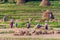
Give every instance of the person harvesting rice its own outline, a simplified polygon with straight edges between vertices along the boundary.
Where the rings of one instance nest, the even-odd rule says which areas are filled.
[[[10,28],[14,27],[13,26],[13,24],[14,22],[12,18],[10,21]]]

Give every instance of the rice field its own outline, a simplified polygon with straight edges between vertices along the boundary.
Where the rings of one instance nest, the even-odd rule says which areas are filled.
[[[34,19],[30,24],[31,24],[31,28],[32,28],[38,23],[42,25],[44,25],[44,22],[35,22],[35,20],[39,20],[43,18],[40,17],[42,17],[42,13],[46,10],[48,9],[49,10],[53,12],[55,19],[56,19],[60,20],[60,1],[50,1],[52,5],[47,7],[48,6],[42,7],[39,6],[40,2],[38,1],[32,1],[28,2],[24,3],[25,4],[21,6],[17,5],[15,4],[17,3],[4,3],[0,4],[0,19],[2,19],[5,15],[9,21],[11,19],[13,18],[14,19],[27,20],[29,19],[27,18],[31,18],[30,17]],[[0,40],[60,40],[60,39],[54,38],[20,38],[20,36],[17,37],[19,38],[10,37],[8,36],[4,37],[0,36]],[[60,28],[60,22],[48,22],[50,28]],[[0,28],[10,28],[9,24],[11,23],[9,22],[0,22],[0,24],[4,24],[4,25],[0,25]],[[26,28],[26,24],[25,26],[26,22],[21,21],[19,22],[18,23],[18,28]],[[9,32],[5,31],[1,31],[3,32],[0,32],[0,34],[6,34],[15,33],[12,31],[7,31]],[[14,29],[15,27],[15,22],[13,27]],[[6,24],[7,25],[5,25],[5,24]],[[11,36],[11,35],[10,34],[10,36]]]
[[[52,28],[60,28],[60,22],[48,22],[49,27]],[[0,28],[10,28],[10,25],[9,27],[10,23],[11,22],[0,22]],[[34,28],[36,25],[38,23],[43,26],[46,24],[43,22],[35,22],[33,21],[29,24],[31,24],[31,28]],[[18,28],[26,28],[26,22],[17,22],[18,24]],[[16,26],[14,21],[14,23],[13,28],[17,27]]]
[[[42,7],[39,6],[40,2],[38,1],[29,1],[31,2],[27,2],[23,4],[25,5],[19,6],[14,3],[8,3],[0,4],[0,20],[1,18],[2,20],[3,16],[7,16],[8,19],[12,18],[15,19],[20,19],[25,20],[23,19],[27,20],[27,18],[31,17],[35,19],[43,19],[41,17],[43,12],[48,9],[49,10],[51,10],[53,12],[55,19],[60,19],[59,16],[60,18],[60,2],[58,1],[51,1],[51,6],[47,7],[48,6]]]

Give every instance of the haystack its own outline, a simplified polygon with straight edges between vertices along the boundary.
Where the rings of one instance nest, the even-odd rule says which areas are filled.
[[[23,5],[25,1],[26,0],[17,0],[17,5]]]
[[[45,20],[50,19],[54,19],[54,16],[52,12],[48,10],[47,10],[43,13],[42,18],[43,19]]]
[[[50,0],[42,0],[41,4],[38,6],[50,6],[52,4],[48,1]]]

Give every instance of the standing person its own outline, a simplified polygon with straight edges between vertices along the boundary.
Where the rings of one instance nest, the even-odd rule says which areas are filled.
[[[53,16],[52,11],[49,15],[49,19],[52,20],[54,19],[54,14]]]
[[[11,19],[10,24],[10,28],[14,27],[13,26],[13,21],[14,23],[13,19]]]
[[[3,22],[7,21],[7,19],[5,15],[3,18]]]
[[[48,24],[49,23],[45,22],[45,29],[48,30]]]
[[[30,24],[31,23],[27,22],[26,27],[29,28],[30,28]]]
[[[18,24],[17,19],[15,23],[16,27],[18,27]]]

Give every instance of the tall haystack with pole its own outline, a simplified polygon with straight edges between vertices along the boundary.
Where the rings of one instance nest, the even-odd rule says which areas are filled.
[[[47,9],[44,13],[43,11],[42,19],[45,20],[49,20],[52,19],[50,20],[54,19],[54,16],[52,12],[48,10]]]
[[[26,0],[17,0],[17,3],[15,4],[19,5],[23,5],[25,1]]]
[[[42,0],[39,6],[50,6],[52,4],[48,1],[50,0]]]

